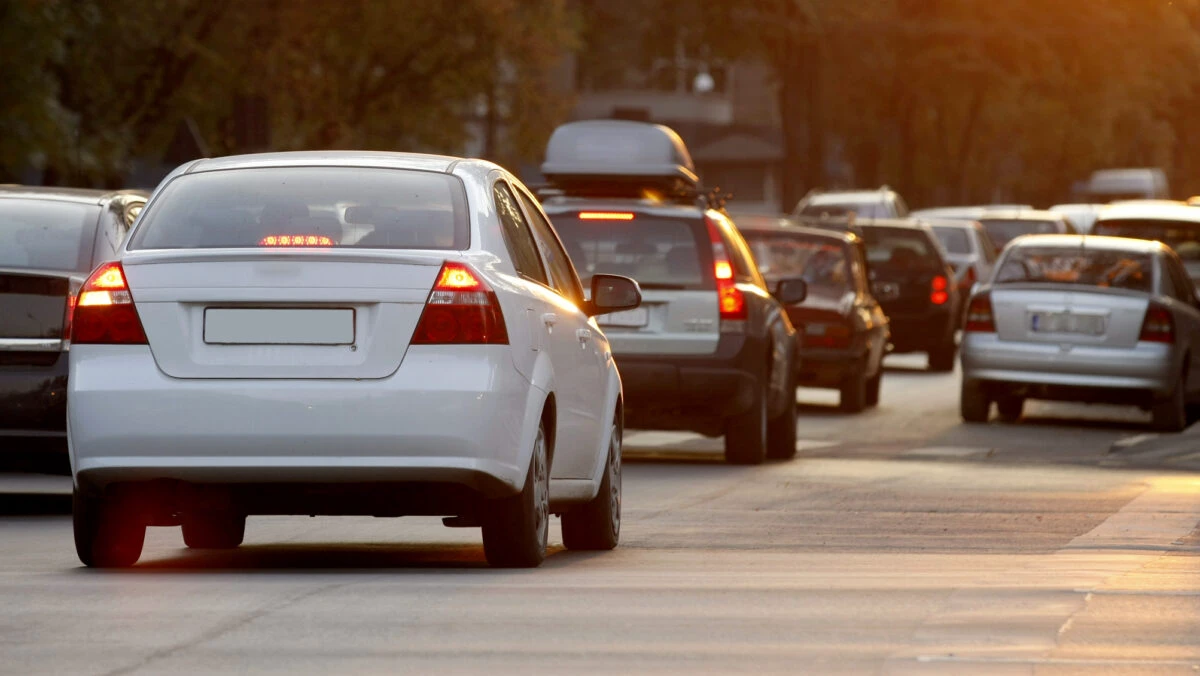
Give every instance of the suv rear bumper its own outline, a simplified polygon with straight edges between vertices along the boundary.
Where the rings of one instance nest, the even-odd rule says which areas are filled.
[[[723,434],[725,419],[750,409],[757,397],[766,360],[765,339],[738,335],[723,335],[714,354],[706,356],[614,355],[623,385],[625,426],[631,428],[692,431],[712,436]]]

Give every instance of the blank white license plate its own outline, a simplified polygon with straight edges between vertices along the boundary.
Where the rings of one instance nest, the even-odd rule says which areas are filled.
[[[600,316],[597,319],[598,323],[605,326],[636,328],[645,327],[649,321],[649,312],[647,308],[640,307],[634,309],[622,311]]]
[[[1068,313],[1030,313],[1030,330],[1035,333],[1066,333],[1088,335],[1103,335],[1105,331],[1105,317],[1097,315],[1092,315]]]
[[[206,308],[204,320],[204,342],[212,344],[304,345],[349,345],[355,342],[355,310],[349,309],[218,308]]]

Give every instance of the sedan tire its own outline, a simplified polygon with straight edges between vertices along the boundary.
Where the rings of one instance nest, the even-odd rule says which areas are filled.
[[[122,507],[111,499],[83,497],[77,489],[73,494],[73,523],[75,547],[80,561],[88,567],[105,568],[129,567],[136,563],[142,552],[146,530],[146,526],[133,511]]]
[[[1022,415],[1025,398],[1011,395],[1007,395],[998,398],[996,401],[999,417],[1002,422],[1009,423],[1016,422]]]
[[[960,413],[964,421],[972,423],[986,423],[990,417],[991,400],[987,395],[979,381],[964,381],[961,388],[960,403]]]
[[[539,566],[545,558],[548,538],[549,506],[549,473],[547,445],[544,424],[540,424],[535,439],[530,465],[522,491],[515,495],[488,501],[481,516],[485,555],[488,563],[495,567],[530,568]]]
[[[182,534],[185,546],[195,549],[234,549],[241,545],[244,539],[246,520],[245,515],[226,513],[209,513],[185,519],[182,524]]]
[[[868,404],[868,395],[869,387],[866,379],[861,372],[853,375],[843,383],[840,389],[839,407],[841,411],[848,413],[858,413],[864,410]]]
[[[947,343],[929,352],[928,356],[929,370],[933,372],[946,373],[953,371],[957,354],[957,346],[952,336]]]
[[[867,407],[874,407],[879,404],[882,378],[882,366],[878,373],[867,381],[866,386],[866,391],[865,400]]]
[[[1187,426],[1187,410],[1185,392],[1185,385],[1181,377],[1170,394],[1165,398],[1156,402],[1151,410],[1152,416],[1152,427],[1158,432],[1180,432]]]
[[[622,494],[621,455],[622,429],[619,421],[612,426],[607,462],[597,496],[585,504],[574,508],[562,515],[561,526],[564,545],[568,550],[613,550],[619,542]]]

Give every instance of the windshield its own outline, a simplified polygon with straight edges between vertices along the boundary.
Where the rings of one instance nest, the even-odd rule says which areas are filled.
[[[96,205],[47,200],[19,199],[1,199],[0,204],[0,267],[85,272],[90,270],[96,228],[100,214],[100,207]]]
[[[1152,287],[1152,261],[1149,255],[1120,251],[1098,250],[1082,250],[1076,247],[1019,247],[1009,253],[996,276],[995,284],[1024,283],[1048,283],[1124,289],[1145,292],[1149,292]]]
[[[862,228],[862,236],[866,245],[868,262],[872,270],[882,273],[938,272],[941,261],[933,242],[923,231],[914,229],[884,228]]]
[[[946,251],[951,254],[972,254],[969,238],[965,230],[956,227],[946,226],[932,226],[933,231],[941,244]]]
[[[1059,222],[1027,219],[1013,220],[988,219],[981,222],[989,236],[998,248],[1002,248],[1010,241],[1020,236],[1032,234],[1058,234],[1063,232]]]
[[[843,216],[853,212],[859,218],[865,219],[886,218],[892,215],[886,205],[880,202],[822,202],[807,204],[801,211],[801,215],[808,216]]]
[[[850,265],[845,245],[840,242],[817,238],[809,238],[773,233],[752,232],[742,232],[752,251],[760,271],[767,280],[775,281],[786,278],[802,277],[809,284],[809,294],[833,295],[839,296],[850,289],[849,281]]]
[[[470,243],[464,187],[458,178],[446,174],[406,170],[335,167],[282,167],[229,170],[182,175],[171,182],[147,209],[130,245],[130,249],[169,249],[313,246],[395,249],[466,249]]]
[[[636,214],[632,221],[603,221],[581,220],[577,213],[553,215],[554,225],[586,288],[592,276],[599,273],[622,275],[636,279],[645,289],[715,289],[712,272],[711,246],[707,240],[702,222]]]

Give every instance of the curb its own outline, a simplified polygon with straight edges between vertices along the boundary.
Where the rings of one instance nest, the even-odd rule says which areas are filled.
[[[1200,421],[1188,427],[1180,433],[1172,434],[1144,433],[1120,439],[1110,445],[1108,453],[1111,457],[1125,459],[1138,465],[1161,464],[1200,470],[1200,431]],[[1168,462],[1173,458],[1178,457],[1185,461],[1179,464]],[[1167,461],[1160,464],[1153,461]]]

